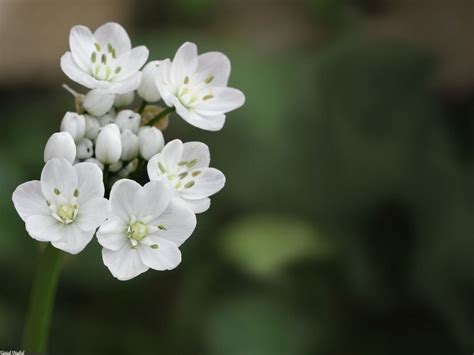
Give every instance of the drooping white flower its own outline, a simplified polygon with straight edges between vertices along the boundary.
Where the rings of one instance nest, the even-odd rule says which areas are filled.
[[[86,159],[91,158],[94,154],[93,142],[89,139],[87,138],[83,138],[77,145],[77,155],[76,153],[77,159]]]
[[[84,116],[78,114],[74,112],[67,112],[64,116],[61,123],[60,129],[64,132],[68,132],[72,137],[76,143],[80,141],[85,136],[86,128],[86,122]]]
[[[123,178],[113,185],[110,196],[112,215],[100,228],[97,233],[98,241],[103,247],[102,254],[104,263],[109,269],[114,277],[120,280],[128,280],[135,277],[151,268],[157,270],[169,270],[175,268],[181,261],[181,254],[178,248],[192,233],[196,225],[196,218],[193,212],[177,199],[171,199],[172,195],[170,191],[163,182],[155,181],[150,182],[143,187],[134,181]]]
[[[102,127],[97,138],[95,150],[95,155],[98,160],[104,164],[110,165],[116,163],[120,158],[122,150],[121,140],[121,136],[120,131],[117,125],[113,124],[109,124],[104,127]]]
[[[74,141],[71,135],[67,132],[57,132],[52,135],[48,140],[44,150],[44,161],[45,163],[50,160],[56,158],[64,158],[72,164],[75,160],[76,156],[76,146]]]
[[[101,116],[108,112],[112,108],[115,99],[115,95],[99,89],[95,89],[89,91],[86,95],[83,104],[84,107],[87,112],[94,116]]]
[[[138,157],[139,153],[139,140],[138,136],[134,134],[130,129],[124,129],[121,135],[122,149],[121,160],[126,161],[130,161]]]
[[[188,142],[183,144],[180,140],[174,140],[166,144],[161,153],[156,155],[148,162],[147,169],[150,180],[166,181],[171,189],[196,213],[200,213],[206,211],[210,205],[210,201],[209,197],[222,189],[225,183],[225,177],[222,172],[213,168],[209,168],[210,160],[209,148],[204,143],[198,142]]]
[[[185,42],[178,50],[173,60],[166,59],[160,62],[158,73],[155,82],[163,100],[169,107],[175,107],[177,113],[190,124],[202,129],[213,131],[221,130],[225,122],[225,114],[243,105],[245,98],[241,91],[227,86],[231,68],[230,61],[224,54],[217,52],[208,52],[198,56],[196,44]]]
[[[163,135],[161,131],[155,127],[142,127],[139,132],[138,136],[139,140],[139,147],[140,155],[146,160],[148,160],[163,149],[164,145],[164,139]]]
[[[122,107],[130,105],[133,101],[135,97],[135,93],[136,92],[132,91],[131,92],[120,94],[115,95],[114,106],[117,107]]]
[[[115,122],[122,132],[126,129],[128,129],[135,133],[138,133],[141,121],[141,117],[140,114],[133,112],[135,111],[129,110],[123,110],[119,112],[118,112],[115,118],[114,124]]]
[[[101,127],[99,120],[95,117],[88,115],[84,115],[86,122],[86,128],[85,137],[93,141],[97,138],[99,131]]]
[[[100,89],[113,94],[124,94],[137,89],[140,83],[141,75],[140,69],[145,63],[148,57],[148,49],[143,46],[132,48],[130,39],[124,28],[118,24],[110,22],[101,26],[93,33],[86,26],[74,26],[71,30],[69,38],[70,52],[66,52],[61,59],[61,67],[65,74],[72,80],[90,89]]]
[[[57,248],[72,254],[76,254],[83,250],[92,238],[97,228],[110,215],[110,204],[104,197],[104,186],[102,180],[102,172],[96,165],[89,163],[81,163],[73,166],[66,159],[52,159],[47,162],[41,174],[41,181],[30,181],[19,186],[13,194],[13,202],[18,213],[26,225],[26,229],[31,237],[39,241],[50,242]]]
[[[156,78],[158,75],[158,68],[161,61],[152,61],[145,65],[142,71],[142,76],[140,85],[137,90],[139,96],[144,100],[151,103],[154,102],[159,101],[161,97],[155,82]]]

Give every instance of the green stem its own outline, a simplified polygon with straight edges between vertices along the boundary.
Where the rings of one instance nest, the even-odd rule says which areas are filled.
[[[23,335],[23,349],[32,352],[45,352],[47,348],[51,319],[57,285],[61,269],[63,257],[63,253],[48,243],[45,249],[41,251],[38,268],[31,292],[29,308]]]
[[[144,110],[147,105],[147,102],[144,100],[143,100],[140,105],[138,109],[137,108],[137,112],[141,114]]]
[[[147,123],[148,126],[153,126],[159,122],[159,121],[165,117],[170,113],[175,111],[175,107],[166,107],[166,108],[162,110],[159,114],[154,117],[149,121]]]

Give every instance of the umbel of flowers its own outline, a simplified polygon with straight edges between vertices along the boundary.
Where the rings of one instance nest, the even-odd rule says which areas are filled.
[[[65,113],[59,126],[59,131],[51,135],[44,149],[44,166],[39,180],[23,183],[13,192],[13,203],[31,237],[70,254],[80,253],[96,237],[102,248],[103,263],[118,280],[129,280],[150,269],[167,270],[175,268],[181,261],[180,247],[192,234],[196,226],[196,215],[209,209],[211,196],[223,188],[225,181],[224,173],[210,167],[210,152],[206,144],[199,142],[186,142],[176,139],[167,143],[162,132],[168,125],[170,113],[203,130],[216,131],[223,127],[227,113],[243,105],[245,100],[241,91],[227,86],[231,68],[229,59],[220,52],[198,53],[196,44],[184,43],[177,51],[173,58],[148,61],[149,51],[145,46],[133,47],[126,31],[118,23],[107,23],[92,31],[84,26],[73,26],[69,38],[70,50],[63,55],[60,62],[62,70],[73,81],[85,88],[73,90],[65,86],[75,97],[75,110]],[[133,179],[147,171],[150,182],[142,186]]]

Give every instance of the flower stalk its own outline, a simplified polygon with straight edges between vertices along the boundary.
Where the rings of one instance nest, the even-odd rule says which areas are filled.
[[[157,115],[151,119],[146,123],[149,126],[153,126],[157,124],[158,122],[169,114],[175,111],[175,108],[173,107],[167,107],[164,109]]]
[[[47,347],[52,313],[58,281],[61,269],[64,254],[61,250],[57,249],[48,243],[46,247],[40,252],[39,263],[35,279],[31,291],[29,308],[23,336],[23,349],[27,351],[36,352],[45,352]]]

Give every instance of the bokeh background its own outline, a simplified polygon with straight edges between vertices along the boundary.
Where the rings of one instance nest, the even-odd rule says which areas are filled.
[[[30,286],[36,270],[38,244],[28,237],[12,205],[10,196],[17,184],[39,177],[45,141],[56,130],[65,111],[74,109],[71,96],[60,87],[67,79],[59,67],[59,57],[66,51],[69,29],[77,23],[95,27],[112,19],[125,25],[134,43],[149,46],[152,60],[172,57],[182,41],[196,41],[201,51],[221,50],[231,58],[233,69],[230,84],[246,93],[246,106],[230,114],[223,130],[216,133],[197,130],[175,116],[165,134],[166,139],[200,140],[210,144],[213,165],[227,174],[227,187],[213,198],[212,210],[199,216],[196,232],[182,248],[183,262],[174,272],[149,272],[126,283],[114,280],[102,263],[98,244],[93,241],[81,255],[67,258],[58,290],[50,341],[50,354],[269,355],[310,355],[471,354],[474,350],[474,8],[473,0],[231,0],[118,1],[106,0],[0,0],[0,349],[19,349]]]

